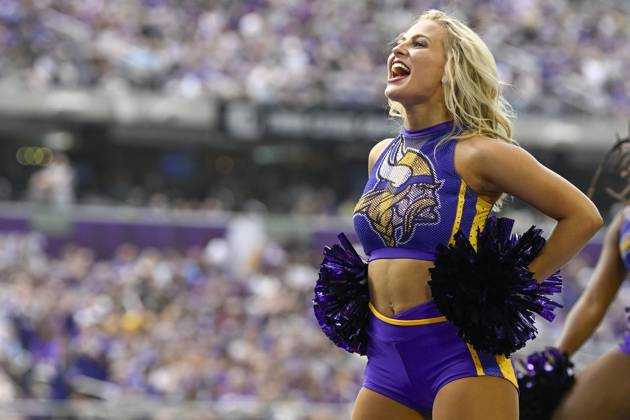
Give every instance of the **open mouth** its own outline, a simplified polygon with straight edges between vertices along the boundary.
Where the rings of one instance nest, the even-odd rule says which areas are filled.
[[[388,82],[394,82],[399,81],[409,76],[410,70],[404,63],[397,61],[392,64],[390,73],[391,75]]]

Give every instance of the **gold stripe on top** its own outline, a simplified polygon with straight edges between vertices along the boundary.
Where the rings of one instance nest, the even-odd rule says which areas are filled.
[[[490,203],[478,196],[476,203],[476,212],[474,217],[469,235],[469,240],[474,249],[477,250],[477,242],[478,232],[483,231],[487,217],[492,207],[492,203]],[[515,382],[515,376],[510,362],[504,357],[506,356],[498,355],[496,357],[497,364],[504,377],[505,377],[512,382]],[[473,346],[466,342],[466,344],[472,356],[478,376],[486,375],[485,374],[478,355]],[[508,366],[504,366],[506,359]],[[511,369],[511,373],[507,368]],[[502,357],[504,360],[500,360]]]
[[[471,244],[476,251],[477,245],[478,230],[483,231],[487,217],[492,207],[492,203],[490,203],[478,196],[476,203],[476,211],[471,228],[469,236],[469,240]]]
[[[463,210],[465,202],[465,195],[467,186],[464,180],[462,179],[460,184],[460,188],[459,192],[458,201],[455,218],[452,231],[449,242],[449,245],[453,243],[456,232],[458,231],[460,227]]]
[[[404,326],[409,326],[426,325],[443,322],[447,321],[446,317],[442,316],[430,318],[413,320],[400,320],[393,318],[388,317],[382,314],[369,302],[369,307],[372,312],[376,317],[384,322],[395,325]]]
[[[503,355],[496,355],[495,357],[500,370],[504,377],[516,386],[518,390],[518,384],[515,373],[514,368],[512,364],[511,359],[509,359]]]
[[[478,376],[484,376],[485,374],[484,370],[477,352],[471,344],[467,343],[466,344],[467,348],[468,347],[470,353]]]

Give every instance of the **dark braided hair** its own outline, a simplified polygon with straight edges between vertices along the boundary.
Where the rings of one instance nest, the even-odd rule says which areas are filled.
[[[623,177],[630,173],[630,148],[626,147],[630,145],[630,123],[629,126],[629,134],[622,138],[617,134],[615,143],[610,150],[606,153],[598,166],[589,186],[587,196],[592,199],[597,188],[597,185],[603,171],[607,168],[618,174],[623,172]],[[607,187],[607,192],[616,199],[623,199],[630,191],[630,184],[624,191],[620,194]]]

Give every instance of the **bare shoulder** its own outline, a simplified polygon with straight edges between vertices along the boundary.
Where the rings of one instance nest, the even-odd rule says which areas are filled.
[[[461,159],[468,159],[472,160],[470,163],[495,159],[508,155],[529,154],[518,145],[509,143],[505,141],[481,135],[476,136],[461,140],[458,140],[458,154]]]
[[[368,163],[368,172],[371,172],[372,169],[379,157],[387,147],[394,139],[392,138],[388,138],[380,141],[372,147],[369,154]]]
[[[521,160],[533,160],[532,156],[518,145],[509,143],[505,141],[481,135],[476,136],[464,139],[459,138],[455,154],[455,168],[457,172],[472,189],[478,193],[496,198],[501,195],[502,191],[490,182],[488,174],[489,170],[497,169],[506,162],[513,162]]]
[[[395,139],[392,138],[387,138],[380,141],[371,148],[369,156],[370,160],[377,160],[378,158],[386,147]]]

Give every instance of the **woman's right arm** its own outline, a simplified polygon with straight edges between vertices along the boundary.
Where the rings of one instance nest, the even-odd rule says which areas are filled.
[[[619,237],[624,218],[624,209],[617,215],[608,230],[604,240],[602,251],[587,287],[575,305],[571,308],[557,346],[560,350],[572,354],[580,348],[583,344],[593,333],[600,323],[626,275],[627,272],[619,251]]]

